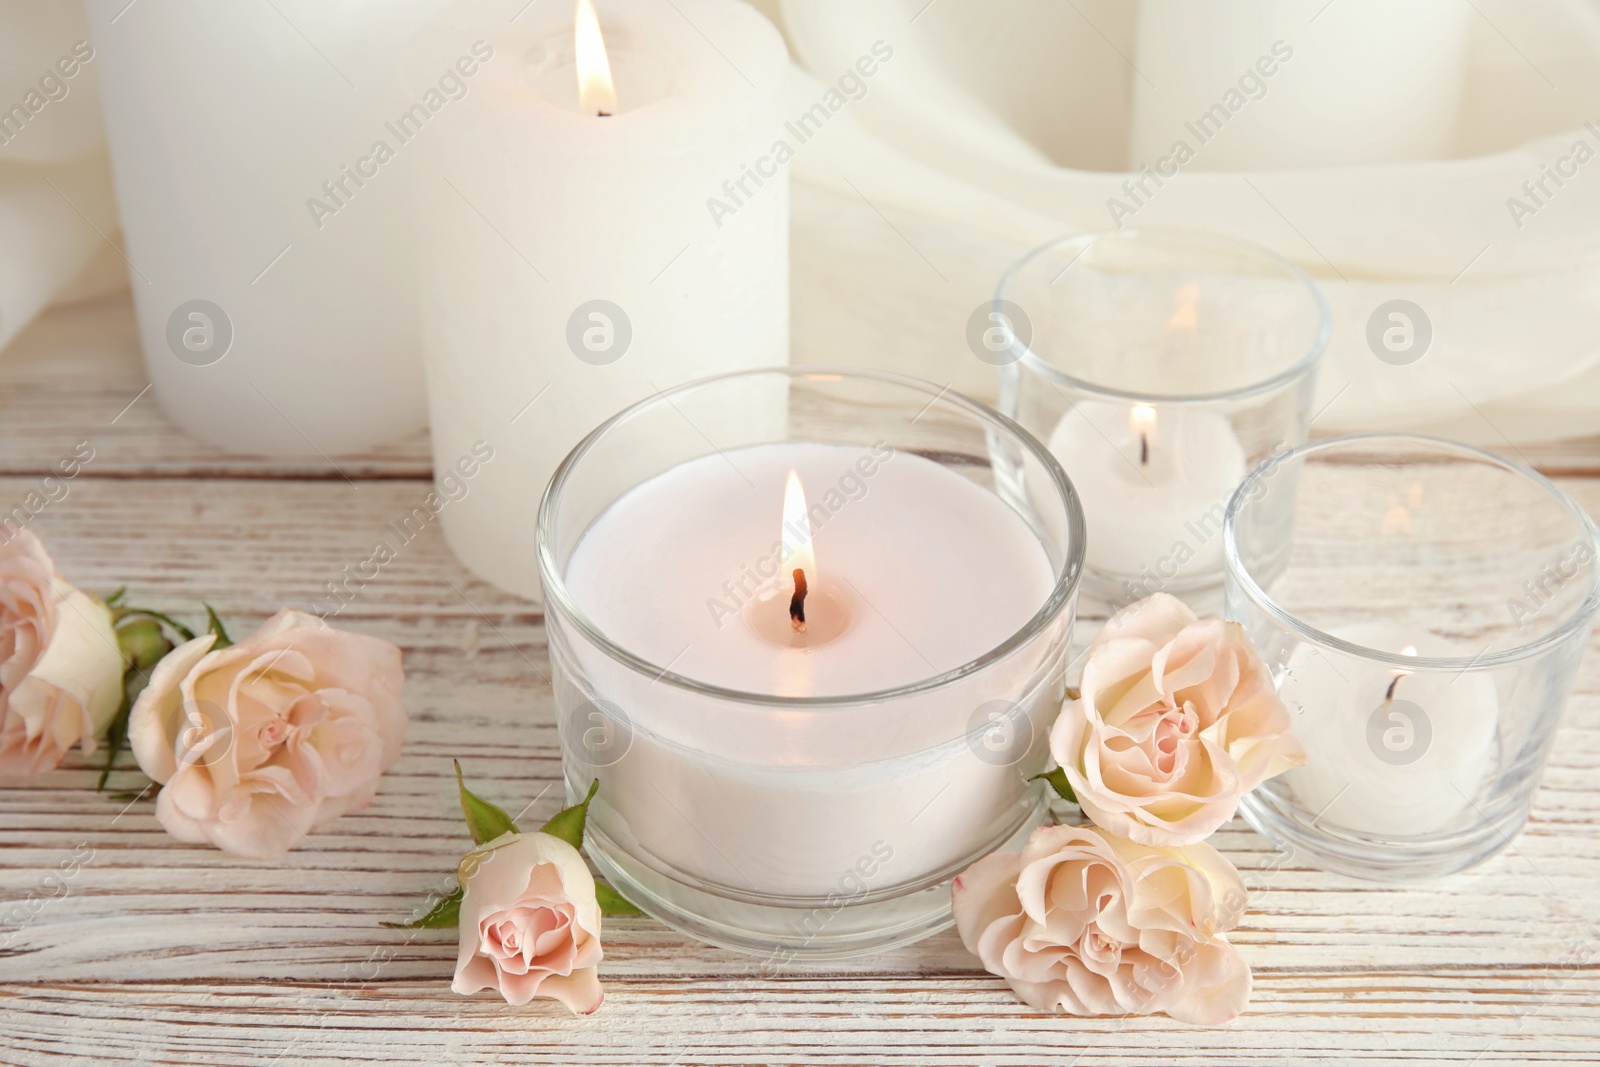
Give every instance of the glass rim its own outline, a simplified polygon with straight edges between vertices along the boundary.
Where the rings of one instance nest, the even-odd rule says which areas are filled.
[[[823,710],[881,703],[938,689],[999,664],[1044,632],[1070,604],[1083,574],[1086,528],[1081,502],[1067,474],[1047,448],[1018,423],[994,409],[950,388],[906,375],[878,370],[820,365],[791,364],[720,373],[662,390],[612,415],[584,437],[557,468],[541,500],[536,527],[537,556],[545,602],[546,625],[552,603],[604,654],[633,672],[686,691],[739,704],[789,710]],[[850,379],[871,381],[916,391],[929,397],[928,408],[944,399],[984,424],[986,433],[998,430],[1009,435],[1042,464],[1067,514],[1068,555],[1044,603],[1014,634],[976,658],[933,676],[886,689],[826,696],[788,697],[719,686],[680,675],[621,646],[598,628],[577,605],[557,568],[551,546],[555,516],[562,494],[578,465],[598,443],[619,424],[660,405],[672,405],[672,396],[731,380],[769,375],[820,381]]]
[[[1245,254],[1277,267],[1288,279],[1299,283],[1310,296],[1318,318],[1318,327],[1309,347],[1285,369],[1269,377],[1236,388],[1207,393],[1182,393],[1137,392],[1103,385],[1068,373],[1034,350],[1033,345],[1017,343],[1021,351],[1016,362],[1057,383],[1081,391],[1132,402],[1155,402],[1165,404],[1202,404],[1249,398],[1287,385],[1314,369],[1329,346],[1332,324],[1331,307],[1323,291],[1307,273],[1287,259],[1253,242],[1207,231],[1181,227],[1139,227],[1126,229],[1094,231],[1059,237],[1030,250],[1004,272],[990,304],[998,312],[1008,290],[1035,259],[1051,251],[1078,245],[1085,246],[1073,259],[1074,263],[1094,243],[1110,240],[1133,241],[1142,238],[1156,238]]]
[[[1256,605],[1288,629],[1313,642],[1355,656],[1409,670],[1450,670],[1462,672],[1493,669],[1540,655],[1582,633],[1600,608],[1600,529],[1573,498],[1536,469],[1475,446],[1434,435],[1372,432],[1337,436],[1299,445],[1258,465],[1240,483],[1229,500],[1223,523],[1224,568],[1227,577],[1235,580]],[[1276,601],[1260,585],[1239,555],[1236,533],[1237,517],[1250,491],[1283,463],[1354,445],[1381,444],[1425,446],[1490,465],[1545,491],[1573,520],[1578,533],[1586,540],[1596,566],[1587,594],[1558,627],[1531,641],[1488,655],[1437,657],[1410,656],[1371,648],[1334,636],[1308,623]]]

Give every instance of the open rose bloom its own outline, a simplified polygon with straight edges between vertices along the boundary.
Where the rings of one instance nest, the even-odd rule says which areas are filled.
[[[1065,706],[1051,731],[1051,753],[1064,771],[1085,814],[1110,832],[1150,845],[1199,842],[1232,817],[1242,797],[1263,780],[1305,762],[1304,749],[1292,731],[1290,715],[1277,695],[1271,677],[1240,625],[1216,619],[1199,619],[1185,604],[1170,595],[1156,594],[1113,615],[1091,646],[1083,669],[1080,697]]]
[[[298,845],[313,830],[372,801],[380,775],[398,760],[407,721],[400,699],[403,680],[400,649],[388,641],[335,629],[311,615],[285,609],[240,643],[212,652],[215,636],[207,634],[178,646],[161,660],[131,712],[128,740],[144,773],[162,785],[156,815],[172,836],[254,858],[272,858]]]
[[[57,766],[74,743],[90,754],[121,703],[124,665],[109,610],[102,602],[76,589],[62,579],[37,536],[28,530],[0,523],[0,775],[35,775]]]
[[[1222,935],[1239,923],[1246,893],[1235,869],[1209,845],[1154,848],[1106,835],[1091,827],[1052,826],[1036,829],[1022,853],[997,852],[973,864],[953,884],[953,909],[960,937],[988,971],[1006,980],[1019,997],[1036,1008],[1080,1015],[1165,1013],[1183,1022],[1221,1024],[1238,1015],[1248,1003],[1252,980],[1247,963]]]
[[[604,997],[597,973],[602,954],[600,909],[596,900],[595,883],[580,853],[566,842],[544,833],[520,834],[508,833],[467,854],[457,875],[464,892],[460,910],[460,947],[453,989],[464,996],[492,988],[513,1005],[524,1005],[537,996],[555,998],[573,1012],[588,1014],[598,1010]]]

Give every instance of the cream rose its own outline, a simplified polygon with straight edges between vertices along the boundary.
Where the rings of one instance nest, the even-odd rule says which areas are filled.
[[[1247,1006],[1251,987],[1250,969],[1235,947],[1222,936],[1239,922],[1247,896],[1238,875],[1228,861],[1208,845],[1152,848],[1102,833],[1093,827],[1050,826],[1035,830],[1022,853],[998,852],[975,863],[953,882],[953,909],[961,940],[988,971],[1004,979],[1021,999],[1036,1008],[1080,1015],[1163,1012],[1186,1023],[1215,1024],[1231,1020]]]
[[[1240,625],[1216,619],[1199,619],[1181,600],[1158,593],[1115,614],[1091,645],[1084,667],[1079,698],[1066,704],[1051,731],[1051,753],[1064,771],[1085,814],[1111,832],[1148,845],[1180,845],[1200,841],[1232,817],[1242,797],[1263,780],[1305,762],[1305,754],[1267,670]]]
[[[0,523],[0,775],[36,775],[57,765],[75,743],[89,754],[121,705],[124,664],[109,610],[101,601],[72,587],[58,573],[38,537],[28,530]]]
[[[452,989],[463,996],[494,988],[509,1004],[524,1005],[538,995],[557,999],[575,1013],[593,1014],[604,1000],[597,969],[602,956],[601,917],[593,878],[577,848],[545,833],[506,833],[464,857],[457,876],[463,891],[459,920],[460,948]]]
[[[167,831],[184,842],[206,843],[251,858],[271,858],[296,846],[313,830],[372,801],[379,777],[399,759],[407,720],[400,699],[403,677],[400,649],[388,641],[336,629],[307,614],[285,609],[240,643],[213,652],[214,635],[202,635],[175,648],[160,661],[130,714],[129,743],[146,775],[162,785],[156,815]]]

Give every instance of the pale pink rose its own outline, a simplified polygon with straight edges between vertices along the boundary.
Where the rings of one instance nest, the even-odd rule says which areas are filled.
[[[296,846],[313,830],[372,801],[379,777],[399,759],[407,721],[400,699],[403,680],[400,649],[386,640],[336,629],[313,616],[285,609],[237,644],[212,652],[213,635],[202,635],[177,647],[160,661],[130,714],[129,743],[146,775],[162,785],[156,815],[168,832],[182,841],[212,844],[226,851],[253,858],[271,858]]]
[[[121,704],[124,664],[107,606],[63,580],[34,532],[0,523],[0,775],[36,775],[57,765],[75,743],[89,754]]]
[[[537,996],[555,998],[575,1013],[591,1014],[600,1008],[604,996],[597,974],[602,955],[601,918],[593,878],[580,853],[568,843],[545,833],[506,833],[466,856],[457,875],[464,891],[459,918],[460,951],[452,989],[463,996],[494,988],[509,1004],[524,1005]]]
[[[1305,762],[1305,753],[1267,669],[1240,625],[1216,619],[1200,619],[1177,598],[1159,593],[1117,612],[1091,645],[1083,671],[1079,698],[1066,704],[1051,731],[1050,746],[1086,815],[1108,831],[1148,845],[1187,844],[1202,840],[1232,817],[1243,795],[1264,780]]]
[[[1208,845],[1153,848],[1108,835],[1092,827],[1052,826],[1036,829],[1021,853],[997,852],[972,865],[952,883],[953,910],[961,940],[989,972],[1003,978],[1023,1001],[1040,1010],[1057,1010],[1076,1015],[1165,1013],[1184,1022],[1210,1025],[1230,1021],[1248,1005],[1251,973],[1241,954],[1222,935],[1239,923],[1247,895],[1232,864]]]

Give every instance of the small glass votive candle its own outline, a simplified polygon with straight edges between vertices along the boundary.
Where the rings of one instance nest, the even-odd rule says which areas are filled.
[[[601,872],[632,901],[664,923],[711,943],[782,959],[850,956],[913,941],[950,925],[949,880],[978,857],[1019,840],[1044,819],[1047,790],[1029,778],[1047,765],[1047,728],[1060,707],[1084,541],[1081,511],[1066,475],[1040,443],[1003,416],[944,388],[893,375],[796,367],[728,374],[667,391],[622,412],[591,433],[561,464],[540,507],[538,548],[565,780],[570,798],[601,782],[589,816],[588,852]]]
[[[1433,437],[1361,434],[1304,445],[1257,469],[1242,483],[1227,509],[1227,616],[1245,626],[1272,671],[1307,751],[1307,763],[1263,784],[1245,798],[1240,811],[1257,830],[1323,869],[1372,879],[1397,880],[1441,875],[1468,868],[1507,846],[1525,821],[1600,600],[1595,524],[1573,501],[1539,473],[1478,449]]]
[[[1240,480],[1257,462],[1306,440],[1316,371],[1331,329],[1328,307],[1318,287],[1294,265],[1254,245],[1197,231],[1131,229],[1062,239],[1027,254],[999,282],[984,343],[1001,367],[1000,409],[1048,444],[1080,493],[1088,526],[1083,609],[1112,610],[1158,591],[1180,595],[1201,611],[1220,611],[1224,575],[1221,532],[1225,505]]]

